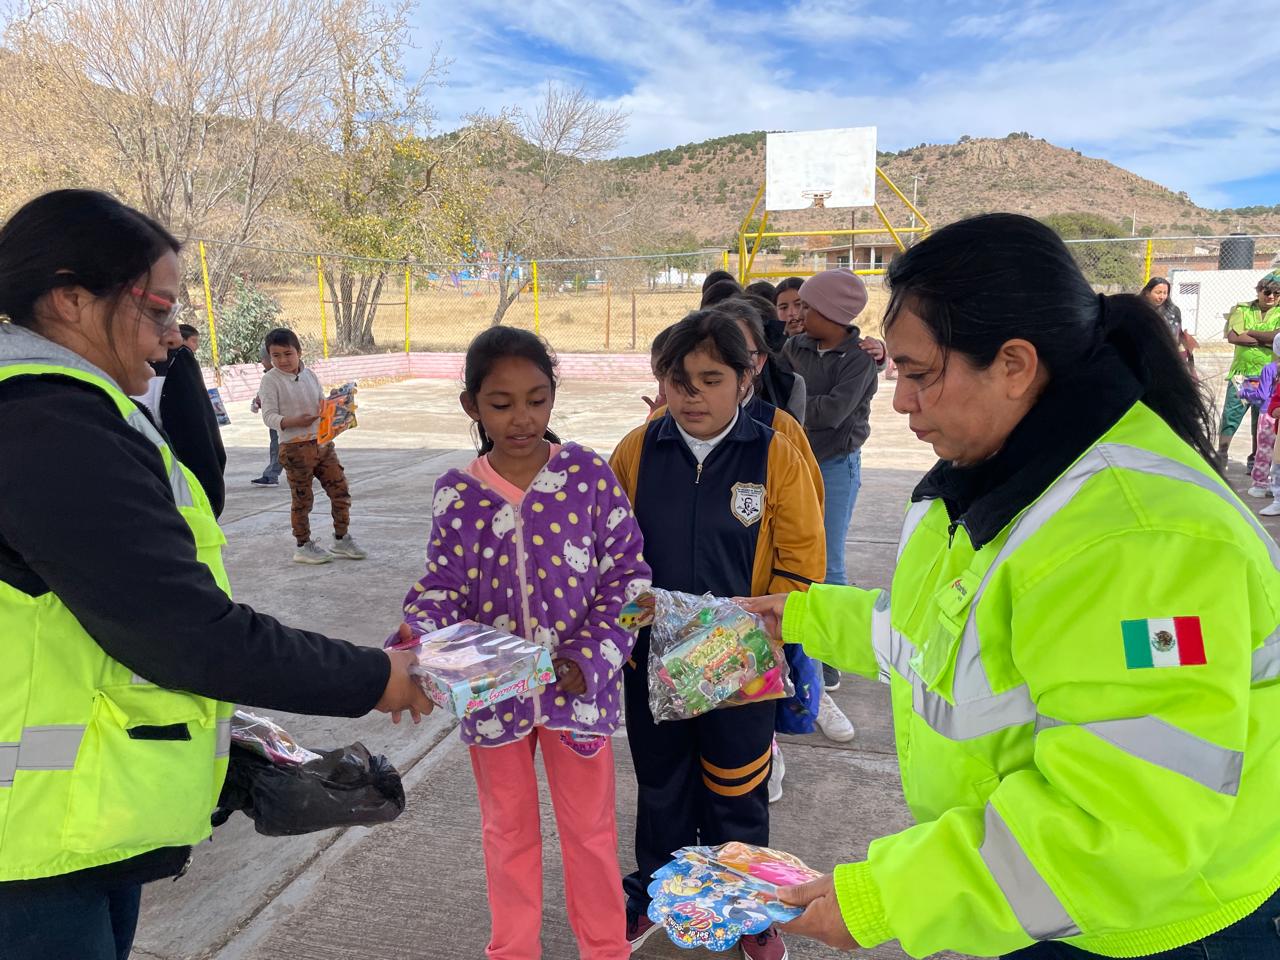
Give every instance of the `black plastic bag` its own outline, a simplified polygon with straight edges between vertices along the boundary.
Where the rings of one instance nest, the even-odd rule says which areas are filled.
[[[361,742],[331,751],[318,751],[320,758],[300,765],[277,765],[234,742],[230,751],[228,772],[212,822],[220,826],[237,809],[253,819],[257,832],[267,836],[290,836],[340,827],[371,825],[395,820],[405,808],[405,797],[399,774],[384,755],[372,755]]]

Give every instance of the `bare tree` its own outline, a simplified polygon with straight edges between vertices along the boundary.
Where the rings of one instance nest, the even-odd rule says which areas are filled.
[[[327,119],[323,94],[332,51],[318,24],[333,14],[333,4],[293,0],[181,0],[157,5],[136,0],[69,0],[34,4],[12,22],[6,38],[17,56],[33,66],[43,82],[44,103],[56,102],[90,144],[108,144],[114,154],[113,175],[100,185],[117,189],[184,239],[199,233],[233,241],[251,240],[265,222],[264,214],[296,174],[310,140],[322,132]],[[37,124],[28,127],[34,137],[47,136]]]
[[[523,288],[521,257],[571,254],[623,227],[629,216],[628,210],[607,210],[605,176],[594,164],[615,149],[625,132],[627,120],[622,111],[601,106],[590,99],[582,89],[569,89],[548,83],[538,104],[531,112],[517,111],[509,118],[478,118],[509,157],[518,157],[533,147],[532,182],[525,174],[509,170],[499,176],[486,206],[484,236],[497,261],[498,301],[492,322],[498,325]]]

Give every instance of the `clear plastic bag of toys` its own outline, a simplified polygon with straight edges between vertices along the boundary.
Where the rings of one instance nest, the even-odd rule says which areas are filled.
[[[718,708],[793,696],[795,692],[782,646],[773,641],[759,618],[728,599],[656,589],[652,590],[654,603],[649,660],[649,703],[655,722],[692,718]]]

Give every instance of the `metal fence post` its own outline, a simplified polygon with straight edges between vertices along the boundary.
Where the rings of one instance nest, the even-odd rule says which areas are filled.
[[[605,287],[606,309],[604,339],[604,346],[607,351],[610,346],[611,310],[611,291],[609,282],[605,281]]]
[[[328,360],[329,354],[329,347],[327,329],[327,318],[325,306],[324,287],[324,277],[321,257],[317,254],[316,259],[318,291],[322,328],[322,336],[323,358]]]
[[[211,293],[205,246],[201,240],[198,244],[206,306],[207,320],[210,336],[212,364],[214,368],[216,380],[220,385],[222,381],[219,360],[219,349]]]
[[[405,300],[405,352],[407,356],[410,352],[410,305],[411,275],[409,266],[406,263],[405,272],[404,290]]]
[[[534,334],[540,334],[540,303],[538,273],[538,266],[536,261],[531,261],[531,276],[534,305]]]
[[[637,342],[637,318],[636,295],[633,290],[631,296],[631,349],[635,351]]]

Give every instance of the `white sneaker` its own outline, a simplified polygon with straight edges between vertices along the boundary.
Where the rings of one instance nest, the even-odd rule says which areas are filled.
[[[782,783],[785,776],[785,763],[782,753],[775,740],[772,749],[772,765],[771,772],[768,782],[768,802],[772,804],[777,802],[782,798],[783,792]]]
[[[349,533],[341,537],[334,537],[334,545],[330,549],[331,554],[338,557],[357,560],[367,558],[367,553],[358,546]]]
[[[830,694],[824,692],[821,698],[817,724],[822,733],[829,739],[835,742],[847,742],[855,739],[856,733],[854,725],[835,703]]]
[[[306,543],[296,548],[293,557],[294,562],[308,564],[321,564],[333,561],[333,556],[322,548],[313,540],[308,540]]]
[[[1262,499],[1272,495],[1267,488],[1256,486],[1250,486],[1246,492],[1249,497],[1258,499]]]
[[[1264,507],[1259,511],[1260,515],[1269,517],[1280,516],[1280,499]]]

